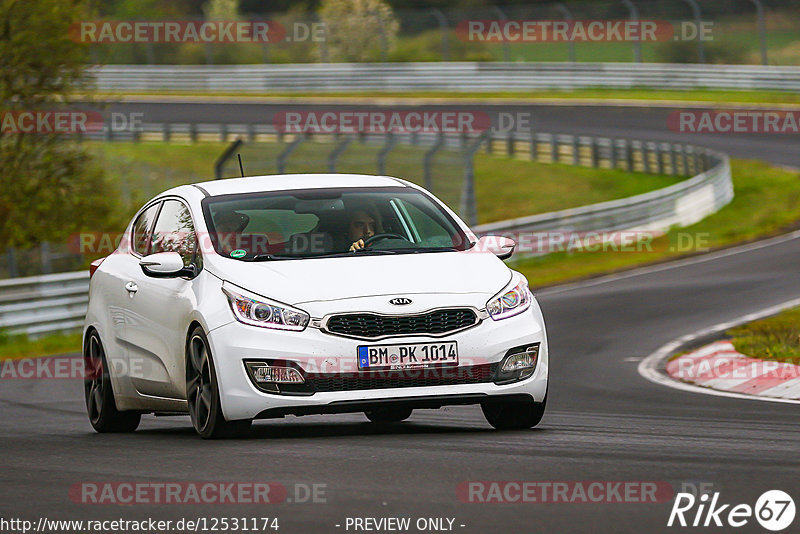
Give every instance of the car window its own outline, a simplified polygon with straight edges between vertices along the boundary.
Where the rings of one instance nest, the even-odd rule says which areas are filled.
[[[152,236],[151,254],[162,252],[178,252],[183,259],[185,266],[189,266],[192,262],[196,246],[196,234],[190,213],[184,204],[176,200],[166,200],[157,219]]]
[[[265,256],[285,258],[306,258],[350,253],[361,241],[362,255],[384,253],[389,250],[398,253],[426,252],[432,249],[447,250],[464,250],[469,242],[456,223],[435,201],[422,193],[407,187],[321,189],[241,194],[207,198],[202,202],[207,223],[213,230],[213,243],[217,252],[225,256],[245,261]]]
[[[149,233],[152,228],[152,224],[158,210],[159,202],[155,204],[143,211],[136,219],[133,226],[133,237],[132,242],[134,251],[141,255],[146,255],[149,241]]]

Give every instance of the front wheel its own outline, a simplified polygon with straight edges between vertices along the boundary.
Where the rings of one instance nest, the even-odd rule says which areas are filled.
[[[219,389],[214,365],[207,338],[202,329],[198,327],[192,332],[187,348],[186,379],[187,399],[191,420],[196,431],[203,439],[210,439],[241,436],[247,434],[251,426],[251,420],[227,421],[222,413]]]
[[[546,405],[547,395],[540,403],[529,401],[507,401],[482,404],[481,406],[485,417],[491,426],[499,430],[514,430],[532,428],[539,424],[544,414]]]
[[[84,384],[84,390],[88,416],[92,427],[99,433],[125,433],[134,432],[140,424],[141,416],[140,412],[126,411],[118,411],[116,407],[108,363],[100,337],[96,331],[92,331],[85,341],[83,350],[85,371]]]

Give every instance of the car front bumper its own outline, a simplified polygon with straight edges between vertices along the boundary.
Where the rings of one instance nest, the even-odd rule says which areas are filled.
[[[365,411],[380,406],[401,404],[413,408],[437,408],[444,405],[485,403],[505,399],[543,401],[547,390],[549,359],[547,341],[543,319],[537,302],[534,298],[531,307],[519,315],[498,321],[489,318],[466,330],[444,337],[413,336],[397,337],[371,342],[332,335],[310,327],[302,332],[280,331],[232,322],[212,330],[208,335],[215,364],[224,416],[229,420],[279,417],[290,414],[298,415]],[[247,372],[244,362],[254,360],[291,361],[306,372],[355,377],[363,373],[357,369],[357,346],[368,345],[438,342],[457,341],[460,366],[499,364],[511,347],[540,343],[538,361],[532,376],[503,386],[490,382],[336,391],[323,391],[302,395],[264,392],[255,386]]]

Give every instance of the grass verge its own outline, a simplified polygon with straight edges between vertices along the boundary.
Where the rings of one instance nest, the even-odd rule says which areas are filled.
[[[704,252],[778,234],[795,227],[800,219],[800,173],[778,168],[763,162],[750,160],[731,160],[735,199],[720,211],[691,226],[673,229],[650,243],[650,247],[637,251],[559,252],[540,257],[518,260],[512,265],[527,276],[534,288],[591,277]]]
[[[81,333],[63,333],[48,335],[35,339],[30,339],[24,335],[0,335],[0,360],[27,358],[81,352]]]
[[[733,328],[727,331],[736,350],[741,353],[751,357],[800,365],[800,308],[794,308],[773,316]]]

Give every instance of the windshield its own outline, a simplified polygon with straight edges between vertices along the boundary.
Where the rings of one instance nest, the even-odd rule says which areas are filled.
[[[203,202],[203,210],[215,249],[219,254],[244,261],[258,261],[318,257],[435,252],[463,250],[469,246],[466,235],[451,217],[433,200],[419,191],[403,187],[394,188],[328,189],[226,195],[206,198]]]

